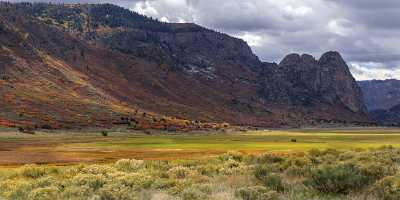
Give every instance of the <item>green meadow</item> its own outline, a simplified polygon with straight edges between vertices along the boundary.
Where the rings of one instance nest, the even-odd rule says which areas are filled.
[[[304,152],[314,148],[321,149],[353,150],[360,148],[375,148],[385,145],[390,145],[394,147],[400,147],[400,130],[383,128],[354,128],[352,129],[313,129],[291,130],[264,130],[240,132],[236,131],[174,133],[157,131],[153,131],[145,133],[138,131],[131,132],[127,131],[109,131],[107,136],[103,136],[100,131],[70,131],[38,132],[33,135],[19,133],[11,130],[0,132],[0,165],[14,165],[34,163],[55,164],[66,164],[84,162],[106,162],[126,158],[131,158],[149,160],[168,160],[202,158],[212,157],[230,151],[236,151],[248,154],[258,154],[268,152],[280,154],[286,154]]]

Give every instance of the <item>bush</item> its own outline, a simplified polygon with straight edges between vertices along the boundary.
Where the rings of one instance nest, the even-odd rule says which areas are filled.
[[[225,161],[222,166],[218,171],[219,172],[222,174],[226,175],[241,174],[246,173],[244,172],[248,171],[248,170],[245,165],[240,162],[236,161],[232,159],[228,159],[230,160]]]
[[[308,155],[312,157],[318,157],[322,155],[322,154],[321,150],[320,150],[316,148],[313,148],[308,151]]]
[[[237,196],[244,200],[276,200],[280,199],[280,198],[279,194],[273,191],[268,190],[266,187],[258,186],[253,186],[251,187],[247,187],[239,188],[236,193],[236,197]]]
[[[182,200],[200,200],[207,199],[207,195],[195,187],[191,187],[183,190],[181,194]]]
[[[89,165],[91,166],[84,167],[80,169],[80,173],[85,174],[101,175],[105,175],[110,174],[115,172],[117,171],[113,168],[108,166],[102,165]]]
[[[289,167],[285,170],[285,174],[290,177],[301,177],[305,176],[309,173],[310,169],[310,167],[306,166],[302,167],[294,165]]]
[[[198,167],[197,170],[198,173],[205,176],[210,176],[217,175],[219,172],[219,167],[215,165],[209,164],[205,165],[203,165]]]
[[[101,133],[103,137],[107,137],[108,136],[108,132],[106,131],[102,131]]]
[[[58,199],[69,199],[80,200],[95,199],[93,194],[92,189],[87,186],[76,186],[72,185],[74,186],[69,186],[64,189],[61,195],[61,198]]]
[[[375,162],[367,164],[361,166],[361,167],[365,172],[369,178],[374,180],[378,180],[386,176],[390,176],[395,174],[396,172],[396,168],[388,165]]]
[[[163,190],[168,189],[172,187],[176,186],[176,181],[172,179],[157,179],[153,182],[152,186],[153,188]]]
[[[115,163],[115,166],[118,170],[126,172],[134,172],[141,168],[144,164],[144,162],[143,160],[127,159],[123,159],[118,161]]]
[[[107,180],[106,177],[100,174],[80,174],[76,176],[72,179],[72,181],[73,185],[78,186],[86,186],[94,190],[98,190],[100,188],[105,184]]]
[[[375,195],[377,195],[378,198],[384,200],[399,200],[400,198],[400,176],[388,176],[390,177],[386,177],[374,184],[373,189],[372,189]]]
[[[255,170],[254,174],[257,179],[263,182],[264,186],[265,186],[273,190],[280,192],[284,191],[284,185],[280,176],[274,173],[272,173],[272,170],[268,167],[262,166],[258,166]]]
[[[29,198],[31,200],[51,200],[58,199],[59,190],[57,187],[51,186],[52,187],[39,188],[34,190],[30,193]]]
[[[21,168],[21,172],[22,176],[26,177],[27,178],[32,178],[34,179],[39,178],[47,174],[44,167],[41,167],[33,164],[31,165],[26,165]]]
[[[305,185],[312,187],[312,188],[324,193],[347,194],[352,191],[359,190],[370,183],[370,179],[366,173],[358,167],[352,164],[340,164],[336,165],[323,165],[315,169],[311,170],[310,175],[305,181]]]
[[[4,199],[29,199],[28,196],[30,191],[32,190],[33,186],[27,182],[18,180],[14,180],[12,181],[5,181],[0,183],[0,199],[4,197]]]
[[[40,187],[44,188],[45,187],[49,187],[57,183],[56,179],[53,177],[48,176],[44,177],[37,179],[33,182],[35,187]]]
[[[179,179],[183,179],[184,178],[188,175],[190,170],[188,168],[180,166],[176,166],[178,167],[175,167],[169,170],[170,173],[175,177]]]
[[[219,156],[219,159],[223,161],[233,160],[238,162],[242,162],[243,161],[243,157],[244,157],[242,153],[235,151],[230,151],[224,154]]]
[[[261,164],[272,163],[281,163],[285,161],[285,158],[284,157],[271,154],[267,154],[269,153],[263,155],[258,158],[257,162]]]
[[[271,189],[279,192],[283,192],[285,189],[285,187],[280,176],[276,174],[269,174],[268,176],[264,177],[264,178],[263,182],[265,186]]]
[[[141,173],[131,173],[116,177],[115,176],[114,181],[115,183],[119,183],[121,185],[133,188],[139,189],[148,188],[153,184],[154,180],[149,176],[145,175]]]
[[[117,183],[110,183],[112,184],[107,184],[100,188],[98,192],[99,196],[98,200],[99,199],[106,200],[117,200],[121,199],[126,200],[136,200],[138,195],[137,192],[131,191],[133,190],[129,187],[121,185]]]
[[[19,132],[27,134],[33,134],[31,135],[35,134],[35,129],[32,127],[19,127],[18,130]]]

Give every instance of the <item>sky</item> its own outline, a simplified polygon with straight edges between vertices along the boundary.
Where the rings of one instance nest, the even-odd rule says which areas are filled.
[[[382,79],[400,78],[400,0],[394,0],[129,0],[30,0],[37,1],[75,3],[114,3],[145,15],[160,19],[166,22],[192,22],[245,40],[262,61],[278,62],[288,53],[306,53],[311,54],[318,58],[322,53],[332,50],[339,51],[348,63],[351,71],[357,80]]]

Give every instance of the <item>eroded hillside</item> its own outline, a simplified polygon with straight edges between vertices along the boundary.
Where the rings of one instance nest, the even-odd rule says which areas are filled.
[[[130,124],[139,128],[167,128],[171,125],[198,127],[200,122],[227,122],[237,125],[266,126],[272,127],[312,125],[329,122],[342,123],[361,123],[368,122],[358,86],[349,72],[346,64],[337,52],[327,52],[318,61],[310,56],[291,55],[283,60],[280,64],[262,63],[253,53],[244,41],[192,24],[171,24],[159,22],[113,5],[86,5],[15,4],[1,3],[0,14],[0,73],[1,77],[0,86],[1,110],[0,121],[3,125],[22,124],[60,128],[122,124]]]

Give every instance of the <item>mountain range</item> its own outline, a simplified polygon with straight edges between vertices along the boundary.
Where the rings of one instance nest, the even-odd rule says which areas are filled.
[[[387,80],[380,80],[360,81],[358,82],[363,92],[364,97],[364,101],[369,111],[371,119],[381,124],[388,125],[400,125],[400,80],[389,79]]]
[[[346,63],[338,52],[327,52],[317,59],[310,55],[289,54],[279,64],[263,62],[255,55],[245,41],[190,23],[164,23],[111,4],[88,4],[0,3],[0,125],[9,126],[33,126],[41,128],[77,128],[91,126],[110,126],[124,124],[140,129],[153,128],[159,129],[198,128],[230,124],[234,125],[272,127],[291,127],[319,125],[328,123],[347,124],[367,124],[371,122],[368,116],[361,89],[351,74]]]

